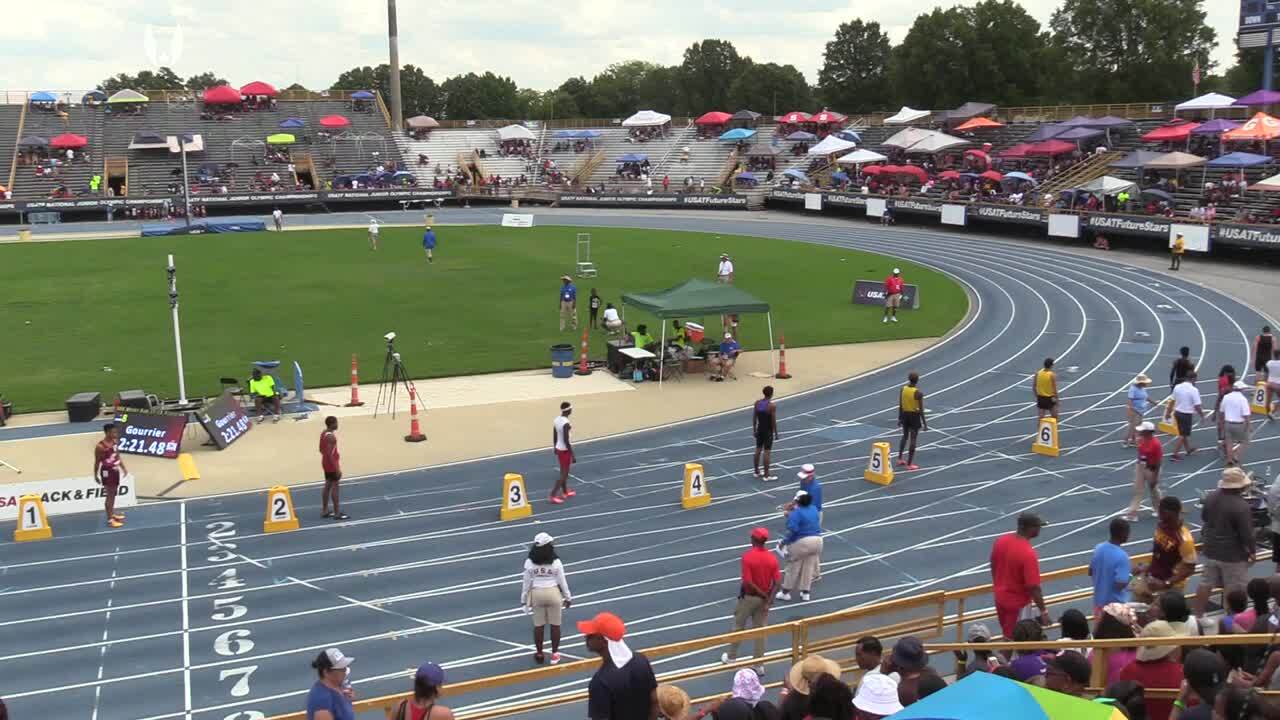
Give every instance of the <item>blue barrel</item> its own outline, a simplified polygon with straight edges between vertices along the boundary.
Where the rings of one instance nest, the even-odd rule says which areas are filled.
[[[552,366],[552,373],[554,378],[570,378],[574,375],[575,354],[574,347],[569,344],[557,344],[550,347]]]

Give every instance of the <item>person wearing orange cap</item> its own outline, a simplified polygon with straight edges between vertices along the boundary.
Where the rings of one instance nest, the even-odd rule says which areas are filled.
[[[601,656],[602,662],[589,683],[588,716],[591,720],[655,720],[657,716],[657,682],[649,661],[643,654],[631,651],[624,640],[625,626],[622,620],[613,614],[605,612],[597,615],[590,620],[577,622],[577,628],[585,637],[585,645],[591,651]]]
[[[734,612],[734,632],[746,629],[748,618],[756,629],[763,628],[767,622],[767,617],[774,595],[778,590],[782,579],[777,555],[765,548],[770,534],[767,528],[757,527],[750,532],[751,547],[741,556],[741,582]],[[721,657],[722,662],[727,664],[736,661],[739,642],[733,642]],[[754,656],[758,661],[765,653],[765,639],[759,636],[755,639]],[[756,667],[757,675],[764,676],[764,665]]]

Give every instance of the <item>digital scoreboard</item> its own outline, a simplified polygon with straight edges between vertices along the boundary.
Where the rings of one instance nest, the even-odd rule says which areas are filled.
[[[1240,47],[1260,47],[1266,44],[1266,35],[1268,30],[1280,27],[1280,0],[1241,0],[1238,40]],[[1273,43],[1280,41],[1280,28],[1273,33]]]
[[[120,436],[116,445],[118,452],[175,459],[180,451],[183,434],[186,426],[186,418],[182,415],[163,414],[139,412],[125,412],[115,417],[114,421]]]
[[[251,429],[252,424],[240,403],[228,390],[199,411],[197,418],[219,450],[226,449]]]

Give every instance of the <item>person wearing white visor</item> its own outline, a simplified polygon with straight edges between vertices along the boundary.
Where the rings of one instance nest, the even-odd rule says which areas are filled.
[[[571,605],[571,596],[563,566],[553,546],[554,538],[546,532],[540,532],[535,537],[523,567],[523,579],[520,602],[523,609],[533,617],[535,651],[534,660],[540,664],[544,661],[544,630],[546,625],[551,625],[551,664],[559,664],[561,657],[559,651],[561,636],[562,612]]]
[[[1243,461],[1243,455],[1249,444],[1251,417],[1252,412],[1247,394],[1250,388],[1244,381],[1237,380],[1230,391],[1221,398],[1218,409],[1223,423],[1223,450],[1227,466],[1240,466]]]
[[[348,677],[353,658],[346,656],[337,648],[328,648],[320,653],[311,665],[317,672],[319,677],[307,696],[306,712],[308,720],[354,720],[355,716],[352,702],[354,695]]]

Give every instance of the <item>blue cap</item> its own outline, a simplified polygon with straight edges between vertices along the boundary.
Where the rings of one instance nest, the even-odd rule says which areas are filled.
[[[420,665],[416,672],[415,677],[421,679],[433,687],[440,687],[444,684],[445,676],[443,669],[438,664],[431,662],[427,662]]]

